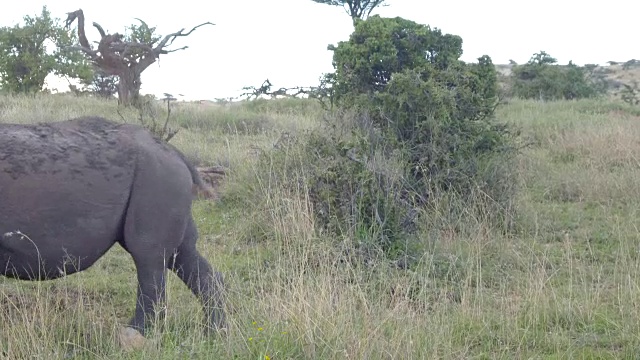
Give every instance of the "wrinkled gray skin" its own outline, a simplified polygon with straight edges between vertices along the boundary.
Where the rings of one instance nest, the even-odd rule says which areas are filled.
[[[115,243],[119,243],[132,257],[136,266],[138,282],[137,305],[130,326],[143,333],[156,305],[164,300],[166,269],[174,271],[202,301],[210,329],[220,329],[226,325],[222,309],[222,275],[213,272],[209,264],[196,250],[197,230],[191,213],[192,186],[202,184],[197,172],[178,150],[153,138],[149,132],[139,126],[113,123],[98,117],[84,117],[63,122],[33,125],[0,124],[0,275],[27,280],[53,279],[87,269],[110,249]]]

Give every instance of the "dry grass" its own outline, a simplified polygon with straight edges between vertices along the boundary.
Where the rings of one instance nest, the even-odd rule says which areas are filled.
[[[199,332],[200,310],[197,302],[175,276],[169,278],[168,315],[162,326],[150,335],[153,347],[143,352],[125,353],[115,345],[115,329],[134,312],[135,276],[132,262],[122,249],[115,248],[88,271],[59,280],[39,283],[0,280],[0,358],[110,358],[161,359],[190,358],[290,359],[523,358],[634,358],[640,349],[640,263],[637,220],[640,200],[639,184],[640,126],[635,109],[596,101],[546,103],[514,101],[499,110],[498,116],[519,126],[530,145],[520,157],[517,234],[506,237],[480,218],[469,217],[449,230],[423,233],[424,241],[432,244],[417,268],[405,272],[380,261],[362,269],[345,260],[335,241],[348,245],[351,239],[326,239],[314,229],[311,205],[305,187],[282,189],[269,182],[270,174],[257,165],[256,152],[268,151],[285,132],[293,135],[318,124],[320,112],[311,106],[282,102],[251,106],[187,108],[176,111],[176,120],[183,127],[172,143],[205,162],[226,164],[232,170],[219,203],[196,202],[193,210],[201,235],[200,248],[213,265],[226,273],[229,290],[228,310],[231,327],[227,337],[207,339]],[[63,97],[0,98],[0,122],[54,121],[90,113],[114,118],[114,105],[90,99],[77,100]],[[246,203],[247,192],[253,196],[251,206]],[[290,161],[300,161],[292,153]]]

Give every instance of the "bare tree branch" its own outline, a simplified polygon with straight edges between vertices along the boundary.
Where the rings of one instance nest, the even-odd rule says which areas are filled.
[[[92,58],[92,59],[96,57],[97,56],[97,52],[93,50],[85,48],[86,47],[80,46],[70,46],[66,48],[70,50],[75,50],[84,52],[84,53]]]
[[[134,19],[139,21],[144,27],[149,28],[146,22],[142,20],[139,18],[134,18]]]
[[[91,46],[88,41],[86,35],[84,27],[84,17],[83,13],[81,9],[80,9],[73,12],[67,13],[68,16],[65,22],[65,25],[68,29],[75,19],[78,18],[78,29],[79,41],[82,46],[88,49],[91,49]]]
[[[94,22],[92,24],[99,32],[101,36],[101,38],[103,38],[107,36],[104,30],[98,23]]]
[[[210,22],[205,22],[194,27],[187,33],[183,34],[184,28],[179,31],[165,36],[163,40],[154,48],[155,51],[159,51],[161,50],[166,46],[171,45],[176,38],[182,36],[187,36],[189,35],[198,28],[203,26],[206,25],[216,25]]]
[[[170,50],[162,50],[161,49],[160,54],[166,54],[182,50],[188,49],[188,46],[183,46],[183,47]]]

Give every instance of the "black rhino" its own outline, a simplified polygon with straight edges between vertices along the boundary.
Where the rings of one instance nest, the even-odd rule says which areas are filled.
[[[156,139],[144,127],[128,124],[118,124],[99,117],[84,117],[61,122],[32,125],[0,124],[0,275],[26,280],[44,280],[57,278],[87,269],[117,242],[131,255],[137,269],[138,289],[135,313],[129,325],[143,334],[155,306],[164,299],[166,269],[174,271],[203,303],[209,329],[220,329],[225,327],[222,299],[223,284],[222,275],[214,271],[196,249],[197,230],[191,212],[193,187],[202,184],[196,170],[177,149]]]

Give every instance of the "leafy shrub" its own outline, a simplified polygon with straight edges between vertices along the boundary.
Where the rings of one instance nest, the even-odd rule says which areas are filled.
[[[452,192],[463,197],[470,197],[480,183],[477,175],[483,171],[484,162],[498,156],[508,156],[512,149],[509,145],[510,135],[506,126],[501,124],[494,124],[489,116],[493,111],[481,94],[481,81],[465,68],[451,69],[429,76],[411,69],[395,75],[384,94],[379,95],[379,105],[385,115],[379,124],[403,152],[406,156],[408,174],[413,183],[414,192],[425,201],[434,194],[445,192]],[[485,189],[494,196],[501,193],[504,189]],[[456,84],[457,88],[445,88],[442,83]]]
[[[481,170],[483,159],[509,152],[510,135],[506,127],[493,122],[493,113],[497,99],[497,74],[489,56],[482,56],[477,64],[467,64],[459,60],[462,50],[462,40],[458,35],[442,34],[440,30],[400,18],[383,18],[375,16],[358,23],[348,42],[341,42],[334,49],[336,100],[340,106],[354,106],[371,114],[374,125],[381,130],[388,142],[403,154],[406,170],[413,187],[412,193],[424,203],[434,192],[454,192],[465,197],[479,180],[475,177]]]
[[[336,239],[346,235],[357,240],[363,249],[377,249],[389,256],[409,255],[421,247],[414,233],[419,229],[419,218],[440,202],[450,202],[452,212],[477,211],[502,219],[513,194],[510,160],[515,152],[511,142],[513,136],[505,125],[495,123],[493,114],[497,101],[497,73],[489,56],[482,56],[476,64],[467,64],[460,60],[462,38],[405,19],[374,16],[364,21],[359,21],[350,39],[328,48],[334,51],[333,63],[336,73],[331,74],[333,101],[342,114],[346,108],[356,112],[353,116],[336,115],[325,126],[300,138],[298,143],[306,168],[296,183],[304,182],[315,210],[316,225]],[[479,201],[479,194],[483,194],[488,201]]]
[[[334,50],[333,63],[335,70],[335,102],[344,106],[353,105],[360,102],[366,109],[373,94],[383,91],[394,73],[398,73],[405,69],[411,69],[431,66],[437,70],[444,70],[462,54],[462,39],[458,36],[447,34],[443,35],[439,29],[434,29],[399,17],[393,18],[382,18],[376,15],[357,24],[349,40],[341,42],[336,46],[329,46],[329,50]]]
[[[88,87],[88,91],[100,97],[110,99],[114,97],[114,95],[118,93],[118,80],[117,76],[109,75],[103,71],[99,69],[95,70],[92,78],[88,80],[84,80],[83,83]]]
[[[606,86],[600,78],[589,78],[588,68],[575,65],[571,62],[563,67],[556,65],[557,60],[542,50],[541,52],[533,55],[527,64],[514,66],[511,74],[514,95],[521,98],[530,99],[550,100],[592,98],[606,91]]]
[[[623,84],[623,89],[618,93],[623,101],[631,105],[640,105],[640,88],[637,81],[633,81],[631,85],[627,84]]]
[[[296,141],[262,154],[262,166],[271,173],[269,182],[291,190],[302,187],[307,190],[314,212],[316,228],[322,234],[336,240],[336,245],[341,244],[343,239],[348,238],[354,241],[355,249],[362,259],[370,259],[382,252],[392,259],[415,251],[418,245],[409,237],[416,228],[418,211],[406,195],[402,154],[389,148],[381,133],[376,129],[369,116],[340,113],[327,117],[323,125],[299,136]]]

